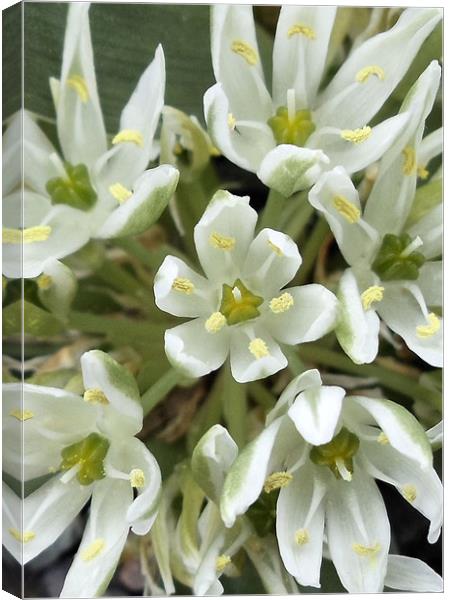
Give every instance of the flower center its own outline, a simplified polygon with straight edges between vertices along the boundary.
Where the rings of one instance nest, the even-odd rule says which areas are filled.
[[[263,298],[255,295],[244,285],[240,279],[237,279],[232,287],[224,283],[222,290],[222,299],[219,311],[226,319],[228,325],[234,325],[254,318],[260,315],[258,308],[263,302]]]
[[[68,471],[73,469],[80,484],[83,485],[89,485],[95,481],[105,478],[104,464],[104,460],[109,448],[109,441],[102,436],[96,433],[92,433],[86,438],[63,449],[61,453],[62,459],[60,469],[64,471]]]
[[[311,112],[306,109],[296,110],[295,99],[295,93],[293,89],[287,90],[287,106],[280,106],[277,110],[275,115],[268,120],[268,124],[271,128],[278,144],[293,144],[302,147],[306,142],[315,129],[315,125],[311,119]]]
[[[336,478],[338,479],[342,478],[347,481],[351,481],[353,470],[353,457],[356,453],[359,447],[359,440],[357,436],[345,428],[342,428],[338,434],[329,442],[323,445],[313,447],[310,453],[310,458],[315,464],[329,467]]]
[[[65,161],[64,165],[66,173],[66,177],[56,177],[49,180],[46,185],[46,189],[51,199],[53,204],[66,204],[74,208],[87,211],[94,205],[97,199],[97,195],[91,184],[87,167],[83,164],[79,164],[74,166]]]
[[[425,257],[420,253],[415,250],[423,243],[418,236],[414,241],[408,234],[404,233],[400,237],[393,234],[386,234],[383,239],[382,244],[372,265],[372,269],[383,281],[402,280],[416,280],[419,276],[419,270],[425,261]]]

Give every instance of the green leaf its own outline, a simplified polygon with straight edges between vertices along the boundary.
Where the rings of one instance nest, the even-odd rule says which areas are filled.
[[[24,300],[23,305],[23,323],[24,333],[40,337],[46,337],[56,335],[63,331],[63,325],[56,317],[44,310]],[[5,336],[22,333],[22,302],[19,300],[6,307],[3,312],[3,332]]]

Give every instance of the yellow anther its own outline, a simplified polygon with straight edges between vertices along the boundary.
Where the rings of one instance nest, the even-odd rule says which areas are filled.
[[[241,56],[249,65],[253,66],[257,64],[258,60],[258,56],[256,51],[251,45],[244,41],[240,40],[234,40],[231,45],[231,50],[235,53]]]
[[[271,249],[277,256],[282,257],[284,254],[283,250],[278,246],[275,244],[270,240],[268,240],[268,244]]]
[[[105,405],[109,404],[109,401],[104,393],[101,389],[97,388],[89,388],[84,393],[84,400],[89,403],[94,404],[101,404]]]
[[[232,130],[235,130],[237,120],[236,119],[232,113],[228,113],[227,120],[228,127]]]
[[[310,537],[307,529],[300,528],[302,529],[298,529],[295,533],[295,540],[297,544],[301,546],[306,544],[310,541]]]
[[[132,469],[129,475],[130,479],[131,486],[134,488],[143,488],[145,485],[145,475],[143,471],[143,470],[137,468],[133,469]]]
[[[232,561],[231,557],[228,555],[223,554],[223,555],[218,556],[216,560],[216,570],[217,572],[221,572],[225,569],[227,565],[231,563]]]
[[[257,359],[261,359],[270,355],[268,348],[264,340],[260,338],[255,338],[249,343],[248,348],[252,355]]]
[[[214,231],[209,237],[209,241],[210,245],[218,249],[229,251],[234,249],[236,241],[235,238],[222,235]]]
[[[14,244],[29,243],[45,241],[49,238],[52,230],[50,226],[36,226],[21,230],[17,229],[3,228],[2,233],[3,234],[2,239],[3,243],[8,244]]]
[[[39,276],[37,280],[37,284],[39,289],[45,290],[49,289],[52,285],[53,283],[53,279],[50,275],[46,274],[43,274]]]
[[[291,294],[286,292],[277,297],[274,298],[270,301],[269,306],[271,311],[276,314],[285,312],[289,310],[294,304],[294,300]]]
[[[15,409],[10,411],[9,415],[16,418],[17,420],[21,421],[25,421],[30,419],[35,415],[32,411],[24,409],[24,410],[19,409]]]
[[[374,302],[379,302],[383,300],[384,287],[374,285],[366,289],[361,295],[361,299],[364,310],[369,310]]]
[[[287,35],[289,39],[290,38],[295,35],[303,35],[307,38],[311,40],[316,40],[316,33],[312,27],[302,24],[298,23],[289,28]]]
[[[213,334],[219,332],[223,328],[226,323],[226,317],[220,312],[215,312],[205,321],[205,328],[207,332]]]
[[[342,130],[340,133],[342,139],[349,141],[356,144],[361,143],[365,141],[370,137],[371,133],[371,127],[367,126],[362,127],[364,128],[360,128],[353,130]]]
[[[105,541],[102,539],[96,539],[86,548],[82,551],[80,556],[83,561],[88,562],[92,560],[98,556],[103,550],[105,546]]]
[[[336,209],[349,223],[354,224],[360,219],[361,213],[359,208],[351,202],[342,196],[339,195],[334,197],[333,201],[333,205]]]
[[[417,492],[416,487],[410,484],[405,484],[407,485],[404,485],[401,491],[403,496],[408,502],[412,503],[416,500],[417,494]]]
[[[75,91],[82,102],[85,103],[89,100],[89,93],[86,81],[82,76],[76,74],[71,76],[71,77],[67,79],[67,85]]]
[[[353,551],[360,556],[373,557],[378,554],[381,549],[380,543],[377,543],[372,546],[367,546],[357,543],[353,543],[352,546]]]
[[[290,483],[293,477],[289,472],[284,471],[280,472],[276,472],[267,477],[264,484],[264,490],[266,493],[270,493],[275,490],[285,487]]]
[[[371,65],[363,68],[358,71],[356,75],[356,81],[360,83],[364,83],[372,76],[376,76],[380,80],[385,80],[385,73],[383,69],[379,66],[375,65]]]
[[[426,167],[422,165],[418,165],[417,168],[417,173],[419,178],[425,180],[429,177],[429,172],[426,168]]]
[[[172,289],[185,294],[189,295],[193,293],[195,288],[194,284],[187,278],[178,277],[174,279],[172,285]]]
[[[124,186],[118,182],[108,187],[109,191],[114,198],[120,203],[122,203],[129,199],[133,193]]]
[[[384,432],[382,432],[378,435],[377,440],[377,442],[382,445],[385,445],[389,444],[389,439]]]
[[[416,153],[413,147],[407,145],[402,152],[404,156],[403,173],[406,175],[411,175],[415,173],[417,168],[416,159]]]
[[[112,143],[114,145],[121,143],[128,142],[133,143],[143,148],[144,144],[143,135],[137,130],[130,130],[126,129],[121,131],[113,138]]]
[[[14,537],[17,541],[24,543],[27,543],[33,540],[36,536],[35,532],[29,531],[25,531],[22,533],[18,530],[14,528],[7,529],[13,538]]]
[[[436,334],[440,330],[441,324],[440,320],[435,313],[429,313],[427,317],[428,324],[419,326],[416,327],[416,333],[419,338],[427,338],[432,336]]]

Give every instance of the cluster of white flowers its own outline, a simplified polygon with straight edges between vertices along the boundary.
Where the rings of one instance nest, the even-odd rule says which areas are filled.
[[[409,69],[421,46],[441,19],[440,9],[404,9],[392,28],[369,38],[352,51],[329,82],[322,86],[337,7],[281,7],[274,43],[272,95],[266,87],[251,6],[215,4],[211,9],[211,54],[216,83],[203,95],[207,130],[173,107],[164,107],[165,65],[160,45],[121,114],[119,131],[108,142],[97,90],[87,3],[69,4],[60,80],[50,79],[61,157],[28,111],[15,114],[4,134],[3,274],[8,278],[37,278],[39,289],[58,288],[46,306],[56,315],[68,312],[76,277],[61,261],[94,239],[122,238],[142,233],[155,223],[169,203],[176,221],[176,207],[171,204],[179,179],[176,145],[179,141],[193,156],[191,179],[218,150],[235,165],[254,173],[269,188],[286,198],[300,191],[327,222],[348,268],[337,276],[336,293],[317,283],[287,287],[301,271],[302,257],[294,240],[282,231],[262,226],[249,198],[218,189],[192,230],[196,255],[183,259],[167,253],[154,278],[155,304],[162,312],[189,320],[165,329],[165,353],[179,380],[203,377],[229,364],[234,386],[270,377],[291,365],[296,346],[318,340],[333,332],[353,364],[371,363],[379,355],[379,331],[393,344],[397,333],[412,352],[430,366],[443,366],[442,277],[442,199],[416,207],[417,179],[429,179],[428,163],[442,152],[442,129],[423,135],[440,84],[441,70],[436,61],[429,64],[409,92],[397,114],[383,121],[374,119]],[[428,542],[438,541],[442,520],[442,487],[434,468],[430,438],[442,437],[439,429],[428,434],[408,409],[385,398],[346,393],[342,387],[323,385],[319,371],[306,370],[290,381],[250,443],[241,449],[217,419],[196,445],[191,457],[178,465],[163,484],[157,460],[138,438],[144,415],[139,387],[128,370],[99,349],[80,357],[84,394],[28,383],[6,383],[3,390],[4,472],[15,481],[30,482],[45,476],[44,483],[21,499],[3,482],[4,546],[23,565],[51,546],[90,500],[90,512],[82,540],[65,580],[61,597],[92,597],[104,593],[115,570],[130,530],[141,537],[149,533],[163,587],[146,573],[152,593],[175,594],[174,579],[191,588],[195,595],[221,595],[224,589],[219,577],[239,575],[237,556],[244,555],[252,562],[269,594],[299,593],[301,586],[320,587],[322,557],[332,561],[347,592],[381,592],[386,588],[415,591],[442,591],[442,579],[421,560],[392,554],[390,523],[376,479],[392,484],[406,500],[430,521]],[[374,183],[366,199],[353,174],[374,168]],[[18,166],[23,132],[23,174]],[[163,119],[160,143],[155,140],[161,115]],[[160,165],[148,170],[160,153]]]

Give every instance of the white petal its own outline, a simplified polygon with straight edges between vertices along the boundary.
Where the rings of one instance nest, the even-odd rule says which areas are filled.
[[[225,325],[222,330],[215,333],[209,333],[205,327],[206,318],[198,318],[165,331],[165,351],[171,364],[189,377],[201,377],[219,368],[225,361],[229,351],[229,328]]]
[[[351,593],[378,593],[383,590],[390,542],[390,527],[387,514],[382,497],[373,479],[360,470],[356,464],[352,482],[341,480],[333,482],[332,488],[328,490],[326,512],[327,534],[330,555],[343,585]]]
[[[224,591],[222,586],[218,579],[216,564],[217,559],[219,556],[224,543],[225,532],[223,529],[218,536],[214,540],[207,549],[194,576],[192,588],[194,595],[199,596],[221,595]]]
[[[441,127],[424,137],[421,143],[418,148],[418,152],[417,159],[418,165],[426,166],[432,159],[442,153],[443,145],[443,128]]]
[[[116,436],[133,435],[141,430],[143,414],[138,387],[136,381],[127,368],[119,364],[107,354],[98,350],[93,350],[83,354],[81,358],[81,367],[85,389],[99,389],[106,397],[108,405],[98,405],[98,414],[97,421],[98,427],[110,436]]]
[[[126,512],[132,500],[132,489],[127,481],[105,479],[99,482],[95,483],[90,510],[90,516],[78,551],[75,556],[64,583],[61,593],[61,597],[68,598],[90,598],[102,595],[106,590],[108,584],[113,575],[128,534],[129,526],[126,517]]]
[[[419,277],[416,282],[423,295],[425,301],[428,306],[442,306],[443,302],[443,265],[442,261],[428,261],[420,268]]]
[[[418,236],[422,239],[423,245],[418,249],[426,258],[430,259],[438,257],[442,255],[443,247],[443,204],[440,203],[429,211],[421,220],[408,230],[408,232],[412,239]]]
[[[23,564],[22,558],[23,542],[19,541],[14,535],[11,535],[11,531],[23,533],[22,522],[23,503],[20,497],[13,492],[3,480],[2,483],[2,543],[8,551],[19,563]]]
[[[249,206],[249,196],[240,197],[223,190],[215,193],[206,210],[194,229],[194,237],[197,253],[202,266],[208,278],[221,284],[226,283],[233,285],[235,280],[240,274],[240,269],[246,256],[248,249],[253,238],[257,215],[256,211]],[[217,247],[211,238],[214,234],[226,239],[229,244],[228,248]]]
[[[266,155],[259,168],[257,174],[260,180],[267,186],[275,190],[287,198],[297,191],[305,190],[315,183],[325,167],[329,162],[329,158],[319,149],[303,148],[288,144],[280,144]]]
[[[65,37],[61,75],[57,105],[56,107],[58,135],[65,159],[74,164],[83,163],[90,167],[99,156],[106,151],[106,134],[97,89],[88,13],[90,4],[74,4],[69,7]]]
[[[261,294],[267,297],[276,293],[294,278],[302,262],[296,243],[286,234],[266,228],[261,231],[251,243],[242,270],[242,277],[252,293]]]
[[[385,580],[385,586],[396,590],[418,592],[443,592],[443,580],[434,570],[421,560],[411,557],[396,555],[389,555],[388,560],[387,574]]]
[[[317,369],[309,369],[292,380],[282,393],[274,408],[268,413],[266,420],[266,425],[268,425],[276,418],[285,414],[297,396],[306,389],[313,387],[321,386],[322,382],[320,374]]]
[[[295,90],[296,109],[312,109],[315,105],[317,91],[322,77],[326,59],[330,35],[333,27],[336,11],[336,6],[323,7],[315,6],[282,6],[278,20],[273,52],[273,97],[275,106],[287,106],[287,92],[290,88]],[[312,39],[300,33],[291,33],[291,28],[297,25],[311,29]]]
[[[46,186],[48,180],[59,175],[54,163],[50,160],[50,156],[56,152],[52,144],[37,124],[29,112],[24,109],[23,113],[23,173],[25,186],[41,194],[47,195]]]
[[[437,444],[441,445],[443,440],[443,421],[441,420],[434,426],[426,431],[426,434],[432,446]]]
[[[179,258],[169,255],[164,260],[155,276],[154,291],[156,304],[161,310],[180,317],[196,317],[202,315],[208,317],[217,307],[219,299],[217,292],[212,289],[207,279],[198,274]],[[192,291],[187,293],[178,290],[173,288],[173,284],[176,279],[187,279],[193,286]]]
[[[43,262],[42,273],[50,278],[50,287],[45,289],[39,289],[38,292],[41,302],[52,312],[61,318],[65,318],[69,311],[73,300],[76,294],[78,283],[75,275],[71,269],[56,259],[50,258]]]
[[[12,116],[10,121],[2,136],[2,196],[4,197],[20,185],[22,174],[21,153],[22,155],[22,129],[23,113],[20,109]]]

